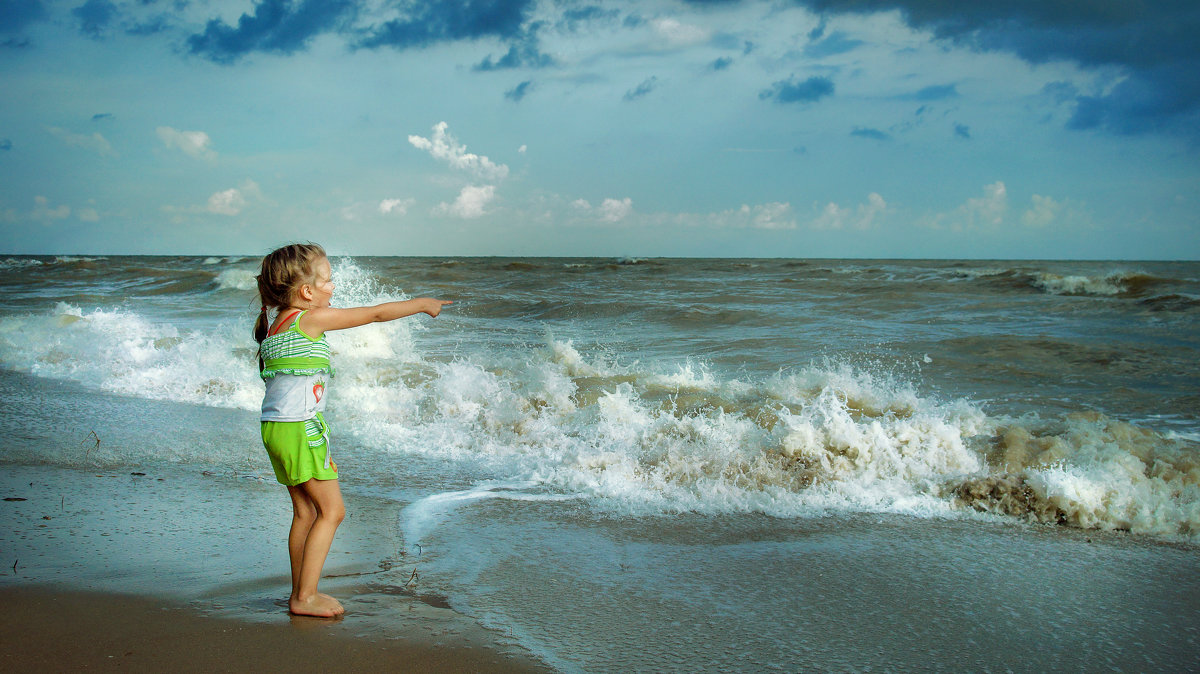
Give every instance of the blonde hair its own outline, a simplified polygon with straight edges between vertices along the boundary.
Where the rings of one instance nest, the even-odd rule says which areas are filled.
[[[277,249],[265,256],[262,262],[260,274],[256,277],[261,305],[261,309],[254,326],[254,337],[260,346],[259,357],[260,371],[265,367],[261,354],[261,344],[267,336],[270,324],[267,308],[281,309],[291,305],[300,286],[305,283],[313,283],[315,279],[315,263],[326,256],[324,249],[319,245],[311,243],[306,244],[291,244]]]

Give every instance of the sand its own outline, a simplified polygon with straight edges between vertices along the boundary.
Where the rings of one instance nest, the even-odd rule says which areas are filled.
[[[72,468],[7,464],[0,473],[0,565],[0,599],[4,607],[0,635],[0,671],[124,670],[144,671],[351,670],[382,671],[548,671],[528,653],[451,608],[444,598],[423,592],[419,578],[407,584],[414,562],[391,526],[402,503],[347,494],[348,517],[335,541],[320,588],[342,600],[348,614],[336,620],[290,616],[285,602],[289,586],[285,541],[289,513],[284,489],[254,474],[205,471],[189,466],[136,469]]]
[[[441,643],[428,639],[404,638],[386,639],[358,638],[336,633],[344,622],[282,616],[275,623],[259,623],[199,615],[191,609],[168,601],[111,594],[87,593],[47,587],[11,587],[0,590],[2,645],[0,649],[0,669],[7,671],[324,671],[528,672],[544,670],[532,660],[463,638]]]

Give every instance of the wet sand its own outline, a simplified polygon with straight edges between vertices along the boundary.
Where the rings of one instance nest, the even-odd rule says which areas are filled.
[[[5,608],[0,628],[0,671],[47,671],[129,669],[148,671],[344,670],[383,671],[549,671],[528,653],[452,609],[442,597],[422,593],[414,562],[391,526],[402,503],[347,493],[348,518],[338,532],[320,587],[343,602],[348,614],[336,620],[292,616],[287,612],[288,570],[284,541],[290,514],[283,489],[253,473],[203,471],[192,466],[137,469],[71,468],[7,464],[0,473],[0,515],[7,524],[0,530],[0,600]]]

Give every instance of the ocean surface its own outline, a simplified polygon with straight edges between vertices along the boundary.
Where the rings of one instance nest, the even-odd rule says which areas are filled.
[[[398,503],[393,530],[407,561],[393,583],[434,594],[564,671],[775,669],[1012,668],[1071,665],[1078,651],[1023,659],[1042,628],[1098,653],[1087,665],[1160,668],[1197,664],[1200,519],[1200,262],[1118,262],[479,258],[334,258],[335,307],[425,296],[454,300],[437,320],[422,316],[330,334],[336,369],[327,408],[344,492]],[[0,257],[0,369],[5,370],[3,463],[77,468],[170,467],[271,480],[255,415],[262,397],[250,327],[258,311],[252,257]],[[1142,623],[1135,601],[1113,607],[1111,589],[1132,582],[1104,565],[1114,559],[1120,570],[1158,564],[1177,586],[1161,588],[1166,601],[1182,601],[1168,624]],[[176,437],[153,415],[113,418],[114,429],[81,430],[55,440],[29,418],[91,416],[114,401],[187,410]],[[67,387],[56,411],[21,409],[37,381]],[[1034,597],[1008,613],[931,600],[931,594],[1003,605],[1003,597]],[[870,605],[887,596],[872,612],[869,644],[838,607]],[[1152,637],[1111,634],[1089,620],[1131,620]],[[976,647],[930,660],[931,645],[956,635]],[[963,626],[990,621],[989,640]],[[1099,583],[1060,584],[1074,572]],[[249,481],[229,480],[213,487],[236,490]],[[992,568],[1004,582],[977,575]]]

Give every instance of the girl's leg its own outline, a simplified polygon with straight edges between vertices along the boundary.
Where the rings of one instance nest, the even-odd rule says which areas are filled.
[[[303,494],[314,507],[316,515],[304,537],[300,557],[299,572],[293,596],[289,599],[289,609],[295,614],[331,617],[344,613],[344,608],[333,597],[317,592],[317,585],[337,528],[346,516],[338,480],[311,480],[299,486]],[[292,524],[296,527],[296,517]]]
[[[309,499],[302,486],[288,486],[289,494],[292,500],[294,514],[288,538],[288,544],[291,572],[292,586],[290,598],[295,599],[299,592],[299,581],[303,558],[304,545],[310,530],[317,517],[316,505]]]

